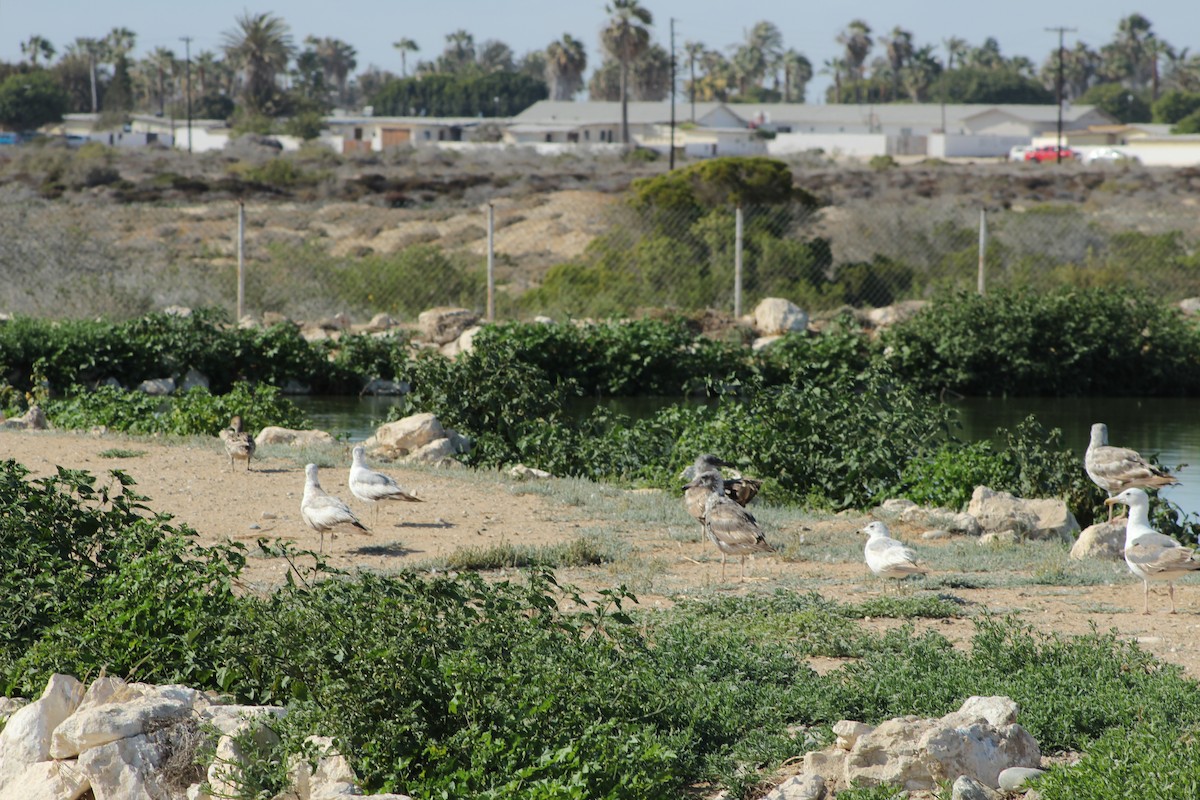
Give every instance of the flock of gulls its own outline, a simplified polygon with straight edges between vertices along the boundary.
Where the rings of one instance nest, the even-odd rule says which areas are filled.
[[[1195,551],[1154,530],[1149,521],[1149,497],[1144,489],[1156,489],[1179,483],[1176,477],[1147,461],[1135,450],[1108,445],[1107,425],[1098,422],[1092,426],[1084,461],[1085,471],[1092,481],[1108,494],[1109,521],[1115,504],[1128,506],[1124,557],[1130,571],[1144,582],[1144,613],[1149,614],[1149,582],[1166,582],[1171,605],[1170,613],[1176,613],[1173,581],[1191,572],[1200,571],[1200,564]],[[686,473],[691,479],[683,488],[684,507],[701,525],[705,535],[721,553],[721,580],[725,581],[727,557],[739,557],[739,581],[745,581],[745,560],[749,554],[774,552],[753,514],[745,508],[760,492],[762,482],[735,472],[726,479],[720,468],[735,466],[712,454],[701,454]],[[883,521],[872,521],[858,532],[868,535],[864,550],[865,564],[879,578],[900,580],[929,571],[917,563],[917,554],[903,542],[893,538]],[[303,521],[320,535],[320,552],[324,550],[324,535],[345,526],[369,532],[348,505],[320,487],[317,465],[309,463],[305,469],[306,481],[300,508]],[[368,466],[363,445],[353,449],[347,484],[352,496],[373,506],[375,524],[378,520],[378,504],[385,501],[421,502],[420,498],[398,484],[393,478]],[[241,416],[234,416],[222,436],[232,471],[236,461],[245,461],[248,472],[255,449],[255,439],[244,430]]]
[[[1173,581],[1200,568],[1196,551],[1154,530],[1149,521],[1149,497],[1145,490],[1162,488],[1178,483],[1178,479],[1131,449],[1108,445],[1107,425],[1094,423],[1084,461],[1087,476],[1108,494],[1109,522],[1116,504],[1128,506],[1123,554],[1129,571],[1144,582],[1144,614],[1149,614],[1149,583],[1166,582],[1170,599],[1170,613],[1176,613]],[[732,555],[741,558],[740,581],[745,579],[745,557],[750,554],[773,551],[753,515],[745,507],[761,489],[761,482],[737,474],[726,480],[720,470],[733,465],[712,454],[702,454],[689,469],[692,479],[684,488],[684,508],[702,525],[706,537],[718,547],[722,558],[722,581],[725,577],[726,557]],[[917,554],[903,542],[892,538],[884,521],[872,521],[859,531],[868,537],[864,547],[864,561],[871,572],[880,578],[902,580],[910,576],[926,574],[929,570],[917,563]]]

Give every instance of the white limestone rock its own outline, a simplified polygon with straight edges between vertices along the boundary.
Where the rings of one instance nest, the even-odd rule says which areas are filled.
[[[154,727],[191,716],[192,704],[188,701],[161,695],[134,697],[118,695],[108,701],[78,710],[57,727],[52,736],[50,754],[52,758],[60,759],[73,757],[108,743],[137,736]]]
[[[476,324],[479,316],[474,312],[464,308],[438,307],[421,312],[418,316],[418,325],[425,340],[438,345],[444,345],[455,340],[468,328]]]
[[[138,385],[137,390],[152,396],[166,396],[171,394],[175,391],[176,385],[174,379],[170,377],[151,379],[144,380]]]
[[[1024,537],[1037,530],[1038,522],[1037,516],[1027,506],[1024,501],[1006,492],[996,492],[984,486],[976,486],[968,507],[968,513],[975,517],[985,532],[1011,531],[1019,537]]]
[[[286,444],[296,447],[316,444],[321,445],[334,443],[334,437],[327,432],[318,430],[296,430],[273,426],[269,426],[262,429],[255,438],[255,442],[258,447],[270,444]]]
[[[808,320],[808,314],[786,299],[780,298],[764,298],[755,308],[753,314],[755,331],[761,336],[777,335],[797,331],[801,332],[807,330]]]
[[[419,413],[379,426],[374,434],[363,443],[368,450],[379,449],[395,455],[406,455],[434,441],[447,438],[447,432],[433,413]]]
[[[135,736],[119,739],[88,749],[80,755],[78,762],[80,771],[85,775],[97,800],[127,800],[132,797],[141,800],[174,800],[160,773],[167,754],[162,747],[154,743],[143,733]]]
[[[1056,498],[1045,498],[1041,499],[1025,499],[1025,507],[1034,514],[1037,520],[1035,529],[1028,534],[1029,538],[1049,540],[1056,539],[1065,543],[1071,543],[1080,531],[1079,523],[1063,500]]]
[[[440,350],[442,354],[449,358],[454,358],[460,355],[472,352],[474,339],[478,333],[482,330],[482,326],[476,325],[472,325],[464,330],[456,339],[441,346]]]
[[[1099,522],[1090,526],[1079,534],[1070,551],[1070,558],[1076,560],[1093,559],[1091,558],[1119,561],[1123,560],[1125,532],[1126,526],[1124,520],[1113,522]]]
[[[534,479],[546,479],[554,477],[551,473],[540,469],[529,467],[523,464],[517,464],[510,468],[508,472],[511,477],[522,481]]]
[[[31,764],[20,773],[9,779],[0,790],[0,800],[76,800],[86,794],[92,788],[74,760],[67,761],[41,761]]]
[[[453,459],[457,452],[453,442],[446,436],[428,443],[411,452],[402,460],[406,463],[420,463],[436,465]]]
[[[39,699],[15,711],[9,718],[0,735],[0,791],[4,790],[12,780],[23,773],[33,764],[49,759],[52,732],[76,710],[84,694],[84,686],[76,678],[56,673],[50,678],[44,691]]]
[[[186,392],[197,387],[207,390],[211,387],[208,377],[193,368],[189,368],[182,380],[179,387],[182,392]]]
[[[764,796],[763,800],[823,800],[826,796],[825,780],[819,775],[806,773],[799,773],[784,781]]]

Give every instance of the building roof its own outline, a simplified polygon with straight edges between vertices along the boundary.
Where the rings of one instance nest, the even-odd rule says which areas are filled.
[[[564,123],[578,125],[619,124],[621,119],[621,103],[614,101],[557,101],[543,100],[535,103],[512,119],[515,124],[532,123],[541,124],[554,123]],[[668,124],[671,118],[671,103],[667,101],[654,102],[632,101],[627,104],[628,121],[632,124]],[[717,102],[697,102],[696,107],[697,120],[726,105]],[[677,100],[675,104],[675,116],[677,123],[681,123],[690,113],[690,103]]]
[[[1000,112],[1018,119],[1034,122],[1053,122],[1057,120],[1057,105],[1010,104],[938,104],[889,103],[885,104],[728,104],[727,109],[748,121],[761,117],[769,124],[833,124],[856,125],[872,124],[895,126],[905,124],[940,127],[944,115],[947,127],[962,125],[973,118],[989,113]],[[1073,121],[1087,115],[1096,108],[1091,105],[1076,105],[1063,107],[1063,121]]]

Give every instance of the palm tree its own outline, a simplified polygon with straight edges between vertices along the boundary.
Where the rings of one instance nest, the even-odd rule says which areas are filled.
[[[108,49],[113,56],[122,55],[126,55],[134,49],[136,42],[136,35],[132,30],[122,27],[115,27],[106,36],[104,41]]]
[[[793,97],[797,98],[797,102],[804,103],[806,86],[813,76],[813,68],[811,62],[803,55],[792,49],[788,49],[782,56],[781,61],[784,77],[784,85],[783,102],[793,102]]]
[[[157,101],[158,115],[162,116],[165,112],[165,98],[167,91],[168,77],[175,75],[177,62],[174,54],[171,50],[161,47],[157,47],[145,58],[145,74],[153,80],[154,92]]]
[[[830,75],[834,78],[833,95],[833,103],[842,103],[842,80],[844,75],[848,74],[848,68],[846,62],[842,59],[834,58],[824,60],[821,73]]]
[[[855,19],[837,38],[838,43],[842,44],[845,50],[845,57],[844,62],[850,77],[855,79],[855,95],[856,103],[861,103],[861,87],[864,75],[863,68],[873,43],[870,37],[871,30],[868,24],[860,19]]]
[[[705,50],[703,43],[689,40],[684,42],[684,51],[688,59],[689,65],[689,98],[691,105],[691,122],[695,122],[696,81],[695,68],[697,60],[701,57]]]
[[[660,45],[655,44],[647,48],[630,67],[630,92],[637,101],[663,101],[669,96],[671,69],[670,53]]]
[[[967,41],[959,37],[951,37],[942,41],[947,53],[946,71],[951,71],[955,68],[956,60],[960,68],[964,61],[969,46]]]
[[[1189,57],[1189,47],[1177,51],[1173,49],[1166,54],[1167,60],[1167,68],[1164,81],[1171,88],[1186,92],[1200,92],[1200,55],[1194,54]]]
[[[237,21],[237,28],[223,33],[225,57],[242,73],[242,99],[250,113],[265,113],[271,110],[277,94],[276,77],[285,72],[294,49],[288,26],[283,19],[270,13],[252,14],[245,12]]]
[[[899,91],[904,67],[912,57],[914,52],[914,46],[911,32],[896,26],[888,36],[882,38],[885,47],[890,70],[892,85],[892,102],[896,101],[899,97]]]
[[[487,74],[503,72],[512,72],[514,68],[514,53],[509,45],[501,41],[493,39],[487,39],[477,49],[476,63],[483,73]]]
[[[1006,62],[1001,53],[999,42],[993,37],[987,37],[981,46],[969,49],[963,59],[963,65],[987,71],[994,71],[1003,68]]]
[[[461,73],[475,66],[476,52],[473,35],[464,29],[459,29],[445,36],[447,44],[437,62],[439,71],[449,73]]]
[[[927,91],[938,77],[942,70],[942,66],[933,55],[933,45],[925,45],[913,52],[901,72],[901,77],[905,90],[912,102],[917,103],[925,102]]]
[[[36,67],[38,64],[38,59],[43,58],[48,62],[53,59],[56,52],[51,42],[40,35],[35,34],[20,45],[21,52],[28,57],[32,66]]]
[[[620,75],[621,131],[622,143],[627,146],[629,142],[628,113],[628,100],[629,70],[633,61],[649,48],[650,34],[646,27],[653,24],[652,13],[640,5],[638,0],[611,0],[610,4],[606,5],[606,11],[611,17],[608,25],[600,35],[604,49],[618,62]]]
[[[357,66],[356,51],[354,47],[337,38],[307,36],[304,43],[313,48],[320,63],[326,83],[335,87],[338,101],[343,103],[347,94],[347,83],[349,75]]]
[[[399,51],[402,64],[402,77],[407,77],[406,56],[407,52],[418,52],[420,48],[414,40],[409,38],[402,38],[393,43],[393,47]]]
[[[97,113],[99,106],[99,102],[97,82],[97,71],[98,65],[104,58],[107,50],[102,40],[86,37],[78,37],[67,49],[67,57],[83,59],[88,65],[90,82],[91,108],[92,113]]]
[[[586,71],[587,61],[584,45],[581,41],[575,39],[568,33],[564,33],[563,38],[551,43],[546,50],[546,79],[550,89],[550,100],[570,100],[583,86],[582,75]]]
[[[778,72],[783,51],[783,35],[775,24],[768,21],[761,21],[756,23],[747,35],[747,46],[758,52],[762,65],[762,71],[755,79],[760,79],[766,74],[775,74],[775,90],[779,85],[779,79]]]

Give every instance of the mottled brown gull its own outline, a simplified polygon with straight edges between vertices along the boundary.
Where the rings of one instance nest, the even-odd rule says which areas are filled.
[[[1108,445],[1108,427],[1103,423],[1094,423],[1091,429],[1091,437],[1084,459],[1085,470],[1091,480],[1111,496],[1128,488],[1158,488],[1178,483],[1177,479],[1162,469],[1149,463],[1135,450]],[[1110,504],[1110,521],[1112,509]]]
[[[753,515],[737,503],[724,495],[722,489],[722,480],[719,473],[710,471],[699,474],[685,487],[685,491],[702,486],[707,491],[702,521],[707,535],[720,551],[722,556],[722,581],[725,581],[726,561],[728,555],[738,556],[741,561],[739,579],[744,581],[745,556],[757,552],[771,552],[775,549],[767,542]]]

